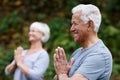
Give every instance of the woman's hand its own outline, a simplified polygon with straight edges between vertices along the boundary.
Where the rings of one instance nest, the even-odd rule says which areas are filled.
[[[17,65],[20,63],[23,63],[24,56],[22,56],[23,47],[22,49],[22,47],[18,47],[14,52],[14,58]]]

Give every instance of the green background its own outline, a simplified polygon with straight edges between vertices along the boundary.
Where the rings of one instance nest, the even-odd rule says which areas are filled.
[[[71,9],[76,5],[84,3],[85,4],[89,4],[87,3],[93,4],[99,7],[101,11],[102,15],[102,21],[101,26],[99,32],[99,36],[110,50],[112,52],[113,60],[113,69],[112,73],[111,80],[120,80],[120,18],[120,1],[118,0],[0,0],[0,80],[13,80],[13,76],[5,76],[4,71],[6,65],[10,63],[13,59],[13,52],[18,46],[22,46],[25,49],[29,48],[28,36],[29,28],[30,24],[35,21],[39,21],[47,23],[50,27],[51,31],[51,36],[49,40],[45,45],[45,47],[47,50],[50,56],[50,64],[48,69],[45,74],[44,80],[53,80],[53,77],[55,74],[53,63],[53,55],[56,47],[59,46],[63,47],[65,50],[67,57],[68,61],[70,56],[74,50],[80,47],[80,45],[74,42],[72,35],[69,30],[71,25],[71,14],[72,16]]]

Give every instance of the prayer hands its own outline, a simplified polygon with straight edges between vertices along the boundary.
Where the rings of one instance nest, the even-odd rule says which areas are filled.
[[[23,62],[24,56],[22,56],[23,47],[22,49],[22,47],[18,47],[14,52],[14,57],[16,64],[21,63]]]
[[[59,47],[57,48],[56,48],[54,56],[54,64],[55,70],[58,75],[61,74],[68,74],[69,71],[74,61],[72,58],[69,64],[67,61],[66,56],[63,48]]]

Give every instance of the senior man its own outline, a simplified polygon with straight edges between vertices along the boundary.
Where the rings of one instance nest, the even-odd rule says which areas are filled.
[[[67,62],[64,49],[60,47],[56,48],[54,56],[54,65],[56,73],[56,75],[54,78],[54,80],[109,80],[112,70],[112,57],[111,53],[108,48],[104,45],[103,41],[98,37],[97,33],[99,29],[101,21],[101,14],[99,10],[95,5],[89,4],[82,4],[78,5],[72,9],[72,14],[73,12],[72,19],[72,25],[70,29],[70,30],[74,35],[74,41],[83,46],[74,51],[69,62]]]

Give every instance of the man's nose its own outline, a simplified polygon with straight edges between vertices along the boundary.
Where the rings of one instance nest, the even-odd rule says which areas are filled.
[[[73,32],[74,30],[74,26],[72,25],[70,29],[70,32]]]

